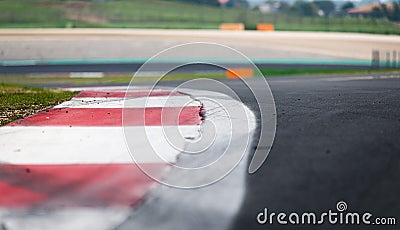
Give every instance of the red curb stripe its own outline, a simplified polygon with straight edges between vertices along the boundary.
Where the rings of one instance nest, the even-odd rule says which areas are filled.
[[[201,106],[187,106],[189,107],[141,108],[128,108],[124,109],[118,108],[72,108],[52,109],[40,112],[24,119],[11,123],[7,126],[122,126],[122,113],[124,110],[125,116],[133,118],[126,120],[124,125],[131,126],[144,126],[179,125],[199,125],[201,122],[201,115],[200,117]]]
[[[135,97],[156,96],[181,96],[185,94],[179,93],[179,92],[164,90],[149,91],[151,90],[148,91],[137,91],[121,92],[115,91],[117,92],[107,91],[84,91],[75,96],[75,98],[94,97],[119,98],[130,97]]]
[[[85,164],[63,165],[16,165],[0,164],[0,207],[29,207],[33,206],[38,207],[63,206],[76,207],[80,206],[93,207],[102,207],[111,205],[116,206],[131,206],[137,204],[156,182],[143,173],[135,164]],[[141,167],[146,167],[146,170],[151,170],[156,174],[160,175],[164,173],[166,168],[166,164],[141,164]]]

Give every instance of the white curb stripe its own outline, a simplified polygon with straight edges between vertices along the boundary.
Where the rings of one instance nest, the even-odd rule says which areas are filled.
[[[200,102],[194,100],[188,96],[157,96],[155,97],[145,97],[131,98],[124,100],[124,98],[103,98],[105,97],[95,98],[92,97],[88,98],[73,98],[72,100],[64,102],[58,105],[53,108],[125,108],[129,108],[168,107],[198,106],[202,106]]]
[[[0,157],[0,162],[14,164],[89,164],[120,163],[134,163],[125,144],[125,140],[122,127],[28,127],[2,127],[0,130],[0,147],[2,150]],[[136,137],[142,139],[143,146],[137,146],[135,156],[140,156],[140,159],[136,158],[137,163],[165,163],[164,159],[168,162],[174,162],[177,156],[180,152],[176,149],[172,147],[165,137],[163,127],[157,126],[149,126],[145,128],[148,137],[141,134]],[[180,126],[179,129],[184,137],[189,138],[196,138],[199,134],[198,126]],[[168,137],[174,139],[174,143],[179,145],[176,147],[183,149],[184,141],[181,137]],[[160,154],[163,159],[154,157],[154,154],[146,154],[151,151],[155,151]],[[151,142],[155,150],[146,145],[147,138],[151,138]],[[130,127],[135,133],[144,129],[140,127]]]

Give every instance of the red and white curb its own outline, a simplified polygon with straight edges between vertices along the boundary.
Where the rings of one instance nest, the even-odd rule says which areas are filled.
[[[205,222],[212,221],[214,227],[225,228],[239,208],[244,195],[245,185],[246,160],[242,160],[231,174],[218,183],[199,190],[180,190],[162,186],[149,196],[149,192],[158,184],[144,173],[136,166],[139,164],[160,177],[166,174],[170,163],[176,162],[181,149],[185,149],[185,142],[177,142],[174,147],[165,139],[162,125],[179,126],[180,134],[189,139],[199,138],[202,120],[200,114],[203,104],[192,98],[213,97],[229,106],[245,108],[246,118],[237,116],[228,117],[217,111],[219,108],[213,103],[204,102],[205,110],[213,111],[206,117],[223,127],[229,122],[244,122],[251,128],[245,132],[253,132],[255,128],[255,119],[253,114],[241,103],[225,95],[213,92],[189,90],[183,93],[163,89],[151,91],[148,98],[149,89],[134,88],[125,93],[126,87],[99,87],[93,88],[70,89],[82,92],[72,99],[54,107],[0,128],[0,229],[84,229],[96,227],[96,229],[129,228],[139,229],[163,226],[167,229],[174,229],[179,222],[174,215],[166,222],[164,214],[172,209],[187,215],[201,213]],[[122,112],[123,107],[132,116],[139,116],[145,111],[145,119],[131,120],[123,124],[130,127],[131,132],[137,128],[138,132],[145,126],[147,135],[151,137],[151,146],[144,144],[135,146],[135,156],[140,156],[133,161],[124,139]],[[171,180],[200,182],[205,176],[188,178],[172,171]],[[224,143],[209,150],[214,155],[221,151]],[[162,159],[145,154],[151,151],[160,152]],[[219,133],[220,140],[232,142],[225,133]],[[135,143],[141,143],[140,138],[148,138],[139,132]],[[159,217],[165,220],[149,222],[152,216]],[[237,151],[249,151],[247,146],[243,150],[238,141]],[[124,107],[124,101],[129,99],[128,108]],[[180,227],[188,226],[193,223],[187,222]],[[142,202],[147,195],[148,202]],[[132,207],[137,208],[132,213]]]
[[[44,229],[57,227],[57,229],[86,229],[94,225],[98,229],[109,229],[120,223],[126,218],[132,207],[138,204],[156,183],[135,166],[124,141],[122,126],[122,111],[125,93],[124,89],[113,88],[105,89],[84,90],[71,100],[0,128],[0,226],[7,229]],[[199,114],[201,103],[192,101],[189,96],[165,90],[153,90],[150,94],[145,109],[146,121],[134,120],[127,125],[132,126],[149,125],[146,129],[158,148],[162,149],[164,159],[174,163],[179,152],[162,139],[161,120],[161,109],[164,109],[162,121],[170,125],[178,125],[185,130],[184,135],[197,136],[201,118]],[[138,163],[143,164],[155,174],[164,174],[168,163],[156,158],[146,157],[147,146],[136,146],[143,156]],[[138,106],[142,104],[143,96],[148,94],[148,90],[134,89],[127,92],[125,100],[131,100],[129,110],[134,115],[144,110]],[[173,97],[173,103],[165,104],[166,97]]]

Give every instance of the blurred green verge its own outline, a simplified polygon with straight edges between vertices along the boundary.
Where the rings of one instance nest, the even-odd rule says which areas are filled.
[[[346,69],[260,69],[261,73],[266,77],[290,76],[303,75],[327,75],[360,74],[364,74],[385,73],[398,73],[400,70],[392,69],[370,70],[366,70]]]
[[[107,85],[125,85],[130,83],[133,77],[133,74],[125,74],[105,74],[104,77],[98,78],[84,78],[86,77],[78,78],[73,77],[71,78],[69,74],[30,74],[26,75],[14,74],[0,74],[0,84],[11,84],[27,86],[34,87],[56,87],[63,86],[61,87],[72,86]],[[153,76],[135,77],[134,82],[139,83],[154,82],[158,80],[163,81],[183,80],[187,80],[201,78],[225,78],[225,73],[221,72],[219,73],[171,73],[164,76],[160,79],[160,76]]]

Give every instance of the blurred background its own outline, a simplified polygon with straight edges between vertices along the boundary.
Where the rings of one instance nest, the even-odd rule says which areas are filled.
[[[219,43],[236,49],[250,58],[261,70],[264,75],[273,76],[306,74],[369,73],[373,71],[392,71],[400,68],[400,40],[397,36],[400,32],[400,1],[356,0],[281,0],[138,0],[0,0],[0,81],[7,83],[23,82],[15,76],[7,79],[7,75],[50,74],[44,82],[38,81],[41,85],[54,78],[55,74],[63,73],[71,81],[70,76],[73,72],[74,82],[81,78],[99,78],[112,77],[105,83],[128,83],[131,76],[148,58],[161,51],[176,45],[198,41]],[[214,72],[208,77],[225,77]],[[39,78],[27,79],[30,84]],[[86,80],[97,84],[97,80]],[[93,74],[79,74],[88,72]]]
[[[259,23],[272,23],[276,30],[327,31],[360,32],[392,34],[400,34],[400,12],[399,1],[359,0],[348,1],[344,0],[316,0],[312,1],[292,0],[283,1],[266,0],[150,0],[146,1],[134,0],[82,0],[78,1],[64,0],[0,0],[0,7],[1,11],[0,18],[0,27],[7,28],[37,27],[76,28],[94,27],[123,28],[157,28],[218,29],[221,23],[243,23],[246,29],[255,30]]]

